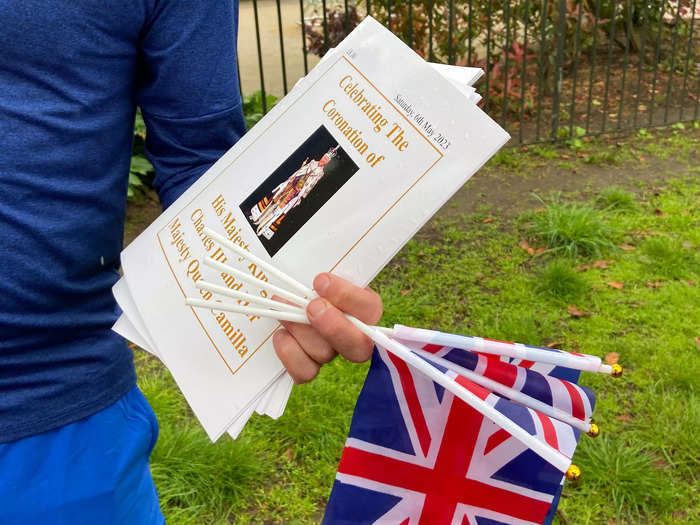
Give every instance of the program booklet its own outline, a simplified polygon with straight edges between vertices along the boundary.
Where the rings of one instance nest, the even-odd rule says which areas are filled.
[[[292,385],[270,342],[280,323],[269,319],[217,310],[218,298],[194,285],[199,279],[269,298],[265,283],[280,284],[260,268],[218,244],[203,231],[207,226],[309,286],[319,272],[331,272],[365,287],[411,237],[510,137],[475,104],[478,97],[465,78],[474,78],[474,71],[444,73],[426,62],[374,19],[367,18],[281,101],[122,253],[123,279],[115,287],[115,295],[124,313],[114,328],[157,355],[167,367],[212,441],[227,431],[235,437],[254,411],[277,417],[283,410]],[[208,256],[261,279],[259,287],[248,285],[229,273],[215,271],[201,262]],[[185,296],[211,301],[211,308],[195,308],[185,305]]]

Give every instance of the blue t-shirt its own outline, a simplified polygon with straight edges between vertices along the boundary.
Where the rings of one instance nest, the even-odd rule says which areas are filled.
[[[140,105],[148,129],[146,151],[156,170],[155,186],[164,207],[170,204],[245,132],[236,67],[237,0],[54,0],[0,0],[0,442],[7,442],[55,428],[92,414],[115,402],[135,384],[133,356],[123,340],[110,330],[119,313],[110,289],[118,278],[135,108]]]

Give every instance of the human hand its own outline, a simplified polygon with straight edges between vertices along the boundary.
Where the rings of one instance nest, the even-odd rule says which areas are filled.
[[[344,316],[345,312],[370,325],[376,324],[382,316],[382,301],[380,296],[370,289],[357,287],[346,280],[329,273],[320,273],[314,280],[314,289],[320,296],[310,302],[306,309],[311,325],[282,321],[283,328],[278,330],[273,337],[273,344],[280,360],[296,383],[308,382],[316,376],[321,366],[330,361],[338,354],[353,362],[363,362],[371,357],[373,342],[361,332]]]

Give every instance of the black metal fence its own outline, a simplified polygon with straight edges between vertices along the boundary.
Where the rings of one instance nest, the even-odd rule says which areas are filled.
[[[642,128],[698,119],[700,108],[700,6],[696,0],[520,0],[516,2],[493,0],[326,1],[322,0],[243,0],[241,4],[239,45],[241,84],[244,95],[261,90],[263,113],[272,102],[268,95],[285,95],[291,84],[308,71],[329,47],[335,46],[369,13],[388,27],[428,61],[483,67],[485,75],[476,87],[483,97],[482,107],[505,127],[519,144]]]

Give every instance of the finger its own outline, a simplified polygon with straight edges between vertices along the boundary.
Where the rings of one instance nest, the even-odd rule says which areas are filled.
[[[324,364],[330,362],[337,354],[329,342],[321,336],[321,335],[316,329],[309,325],[285,321],[280,322],[291,334],[296,340],[304,351],[318,364]]]
[[[292,335],[285,329],[280,329],[273,335],[273,344],[277,355],[296,384],[304,383],[312,380],[318,373],[320,365],[313,360],[301,347]]]
[[[314,289],[320,296],[325,298],[339,309],[356,317],[365,323],[374,324],[382,317],[382,302],[380,296],[370,289],[358,287],[346,280],[329,273],[320,273],[314,280]]]
[[[312,325],[324,339],[328,341],[337,352],[350,361],[357,362],[366,361],[371,355],[373,347],[372,341],[355,327],[338,308],[334,307],[330,302],[323,298],[316,298],[307,305],[307,315]]]

